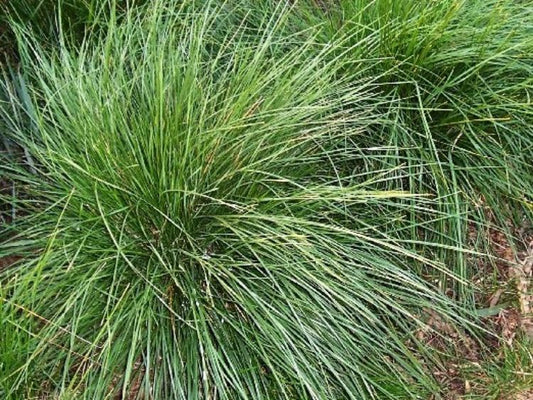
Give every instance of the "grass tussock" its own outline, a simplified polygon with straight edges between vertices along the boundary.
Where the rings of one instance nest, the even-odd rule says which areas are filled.
[[[447,357],[422,339],[430,332],[444,342],[474,334],[476,298],[468,281],[473,258],[481,256],[482,247],[468,247],[468,227],[486,225],[484,207],[493,207],[499,220],[530,218],[533,177],[528,155],[532,147],[530,93],[532,82],[531,6],[526,2],[378,1],[345,1],[335,5],[265,1],[249,6],[228,1],[155,2],[130,9],[111,2],[95,10],[99,29],[78,31],[73,24],[52,43],[37,30],[11,19],[21,61],[18,68],[5,69],[0,99],[0,128],[4,149],[0,171],[9,190],[1,190],[3,227],[0,233],[0,259],[12,261],[0,270],[0,395],[9,399],[43,396],[64,398],[245,399],[308,399],[427,398],[441,390],[437,377]],[[440,332],[429,323],[436,315],[448,331]]]

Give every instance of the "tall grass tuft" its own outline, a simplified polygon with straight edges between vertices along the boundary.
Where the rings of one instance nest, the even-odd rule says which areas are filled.
[[[320,29],[279,40],[289,15],[283,7],[258,19],[256,14],[233,30],[223,31],[218,24],[226,7],[209,4],[192,10],[175,2],[155,2],[140,13],[128,12],[120,23],[111,17],[105,30],[90,37],[75,50],[63,43],[46,50],[31,33],[19,28],[22,68],[3,84],[0,127],[10,142],[27,151],[19,160],[2,163],[0,171],[15,184],[18,197],[1,196],[18,215],[2,233],[0,257],[23,257],[0,272],[2,336],[18,340],[19,353],[0,348],[0,392],[7,399],[41,395],[67,398],[242,399],[344,399],[425,397],[439,389],[432,375],[439,358],[418,340],[430,310],[451,324],[466,325],[464,311],[415,273],[421,268],[458,279],[442,262],[424,256],[411,245],[439,248],[440,244],[413,235],[426,229],[426,222],[462,218],[438,211],[443,199],[423,190],[416,192],[403,185],[417,179],[417,171],[389,154],[390,146],[366,147],[377,126],[393,126],[395,121],[381,110],[388,98],[375,89],[380,79],[367,74],[340,76],[354,64],[345,57],[358,46],[374,46],[373,34],[351,45],[352,36],[340,37],[317,51]]]
[[[532,218],[533,178],[533,144],[531,92],[533,88],[533,4],[527,1],[464,1],[448,0],[426,1],[397,1],[387,0],[323,2],[328,7],[317,7],[314,0],[298,1],[292,16],[291,26],[318,26],[319,32],[317,42],[324,46],[341,37],[345,37],[349,48],[342,57],[346,66],[339,74],[344,79],[361,80],[361,74],[377,79],[376,90],[389,100],[382,103],[381,111],[389,122],[378,125],[372,134],[357,142],[356,148],[389,147],[389,166],[408,166],[410,178],[404,182],[404,189],[416,192],[430,192],[444,200],[437,209],[445,215],[455,215],[463,217],[445,219],[430,225],[425,238],[453,247],[464,248],[468,229],[480,230],[489,221],[501,227],[526,226]],[[444,248],[434,255],[463,277],[469,279],[468,257]],[[463,299],[471,296],[464,286],[454,285],[454,289]]]

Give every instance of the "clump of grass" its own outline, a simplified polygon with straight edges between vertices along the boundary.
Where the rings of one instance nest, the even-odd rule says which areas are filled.
[[[107,0],[103,1],[89,0],[19,0],[0,3],[1,19],[22,23],[31,28],[35,34],[52,43],[60,31],[67,35],[80,39],[83,35],[85,30],[93,25],[101,19],[106,19],[105,14],[112,12],[122,12],[133,6],[141,5],[144,0]]]
[[[397,134],[386,132],[385,141],[395,136],[404,139],[396,143],[401,146],[418,148],[413,157],[444,166],[443,179],[452,188],[454,180],[459,190],[472,201],[483,202],[492,209],[501,222],[510,216],[519,224],[519,209],[531,216],[532,172],[529,156],[533,147],[531,100],[533,55],[533,8],[530,2],[502,1],[416,1],[394,2],[387,0],[377,0],[368,3],[366,8],[359,2],[346,1],[330,9],[328,24],[347,31],[363,26],[380,37],[378,45],[370,49],[362,48],[355,56],[365,55],[383,59],[386,63],[376,63],[371,73],[382,76],[383,88],[389,92],[394,100],[393,111],[397,113],[397,129],[405,132]],[[323,40],[327,42],[337,34],[324,28]]]
[[[462,215],[462,218],[443,220],[429,226],[427,239],[451,246],[464,247],[468,224],[487,224],[487,216],[503,228],[510,218],[517,227],[532,218],[533,172],[530,157],[533,147],[531,100],[533,55],[533,9],[530,2],[502,1],[406,1],[376,0],[372,1],[339,1],[337,6],[317,7],[313,1],[299,1],[292,15],[296,26],[321,25],[317,42],[326,45],[336,38],[346,37],[349,50],[344,52],[345,67],[340,74],[344,79],[353,74],[355,81],[360,78],[365,65],[367,75],[378,77],[377,90],[390,100],[382,103],[382,111],[392,123],[379,124],[372,134],[357,142],[357,148],[390,147],[390,165],[409,165],[408,169],[413,172],[404,187],[415,192],[431,192],[448,201],[440,202],[439,211],[446,215]],[[434,254],[467,280],[469,276],[467,261],[463,254],[444,249]],[[470,296],[469,290],[455,286],[455,291],[465,298]]]
[[[462,310],[415,274],[416,264],[455,277],[445,266],[412,250],[411,241],[429,247],[440,245],[411,236],[428,221],[458,218],[437,212],[441,200],[405,189],[400,183],[416,178],[413,170],[389,163],[386,147],[355,152],[354,143],[364,143],[377,125],[394,123],[379,111],[385,98],[373,91],[376,81],[362,75],[339,80],[345,37],[317,53],[314,36],[292,47],[277,39],[288,14],[282,11],[259,21],[260,34],[250,38],[248,27],[221,35],[215,24],[222,9],[209,5],[193,12],[172,2],[172,6],[157,2],[142,13],[129,12],[120,25],[110,21],[107,30],[73,50],[61,44],[56,49],[43,50],[31,34],[21,32],[22,72],[4,86],[1,116],[3,133],[29,153],[32,161],[2,163],[1,171],[25,194],[13,202],[20,216],[6,229],[0,256],[24,256],[18,263],[1,272],[2,303],[6,312],[6,326],[17,327],[20,319],[30,323],[25,329],[37,341],[15,361],[21,365],[1,379],[6,397],[16,398],[21,389],[33,394],[75,395],[79,398],[98,399],[117,395],[163,399],[317,399],[412,398],[439,390],[429,371],[437,357],[418,342],[416,333],[428,308],[453,323],[464,324]]]

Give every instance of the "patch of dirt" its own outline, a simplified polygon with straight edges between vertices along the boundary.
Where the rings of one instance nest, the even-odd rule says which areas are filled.
[[[520,327],[526,336],[531,340],[533,340],[533,289],[532,285],[533,271],[533,239],[529,245],[524,258],[513,271],[517,284],[517,289],[519,298],[520,310]]]
[[[518,303],[517,307],[508,308],[500,313],[495,320],[501,331],[503,337],[510,346],[518,330],[533,340],[533,289],[531,284],[533,273],[533,237],[519,229],[514,229],[515,234],[523,233],[516,244],[522,248],[516,248],[512,246],[507,237],[501,232],[492,230],[490,234],[491,248],[493,252],[499,259],[496,263],[502,284],[514,289],[514,296]],[[500,289],[492,295],[490,306],[495,308],[504,289]]]
[[[515,399],[513,400],[533,400],[533,389],[529,389],[531,390],[524,391],[517,393]],[[507,399],[500,399],[503,400],[509,400]]]
[[[471,264],[475,271],[473,282],[480,289],[476,301],[478,309],[488,309],[490,314],[481,321],[489,331],[494,333],[483,338],[483,347],[474,339],[456,329],[438,316],[434,311],[426,311],[427,329],[417,331],[417,338],[423,343],[447,354],[454,354],[448,359],[444,360],[440,369],[432,372],[442,389],[441,395],[444,399],[453,400],[463,399],[470,394],[484,393],[493,378],[486,371],[486,366],[492,363],[497,364],[504,360],[506,351],[525,335],[533,340],[533,233],[530,222],[525,221],[524,226],[517,227],[509,223],[506,229],[510,234],[495,228],[480,229],[474,224],[469,224],[468,238],[473,247],[481,239],[485,240],[490,257],[471,258]],[[514,396],[501,398],[501,400],[533,400],[533,391],[529,390]]]
[[[1,272],[5,269],[15,264],[20,260],[23,258],[19,256],[9,256],[7,257],[0,257],[0,272]]]
[[[436,349],[444,351],[449,349],[452,343],[456,354],[461,355],[461,358],[470,361],[477,361],[479,357],[479,346],[475,341],[463,332],[461,332],[451,323],[444,320],[433,310],[425,310],[428,316],[425,328],[418,331],[416,335],[418,340]]]
[[[452,358],[445,360],[441,368],[431,372],[441,388],[443,388],[443,395],[446,400],[458,400],[468,392],[469,388],[469,384],[462,376],[461,372],[465,364],[477,363],[481,357],[481,350],[478,343],[467,334],[458,330],[453,324],[444,320],[433,310],[426,310],[427,318],[425,328],[419,330],[416,334],[417,339],[426,345],[438,350],[445,354],[454,353]]]
[[[128,385],[128,391],[124,397],[121,391],[117,392],[113,399],[116,400],[130,400],[143,399],[147,397],[142,393],[142,386],[143,380],[146,375],[146,370],[143,363],[141,357],[134,362],[132,374],[133,378]],[[119,380],[123,377],[116,376],[112,385],[111,391],[115,390]]]
[[[507,345],[511,346],[514,339],[518,334],[523,333],[533,340],[533,288],[531,283],[533,275],[533,232],[531,228],[531,221],[524,220],[522,226],[515,226],[508,220],[506,228],[507,233],[494,227],[480,233],[474,224],[470,224],[468,235],[470,242],[474,243],[481,234],[487,242],[489,254],[493,257],[492,261],[488,259],[473,260],[478,271],[473,282],[482,289],[477,301],[479,308],[487,307],[496,311],[501,307],[501,310],[488,317],[484,318],[487,326],[493,327]],[[487,212],[487,216],[490,222],[494,222],[491,212]]]

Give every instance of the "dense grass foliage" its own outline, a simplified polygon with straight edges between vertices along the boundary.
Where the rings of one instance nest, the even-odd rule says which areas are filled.
[[[321,24],[319,39],[325,45],[338,37],[349,37],[347,45],[351,46],[345,57],[354,61],[354,65],[342,71],[343,78],[352,75],[358,80],[361,75],[361,65],[368,66],[367,73],[379,79],[378,91],[389,100],[383,103],[382,112],[394,121],[373,134],[367,142],[357,141],[360,146],[391,146],[390,165],[408,165],[413,174],[406,187],[415,192],[430,191],[450,200],[441,204],[440,210],[448,215],[465,213],[464,204],[470,204],[471,218],[484,222],[487,212],[504,227],[509,219],[518,227],[533,218],[532,198],[533,190],[533,149],[531,91],[533,83],[533,3],[529,1],[399,1],[381,0],[371,1],[339,1],[338,7],[319,8],[310,1],[302,1],[294,15],[300,26]],[[431,238],[440,242],[464,245],[467,219],[449,219],[433,228],[449,237]],[[464,277],[469,276],[462,257],[444,250],[439,257]],[[368,38],[375,38],[371,46]]]
[[[51,43],[60,32],[73,38],[80,39],[86,30],[91,28],[101,20],[105,20],[110,13],[121,14],[133,6],[141,5],[144,0],[119,0],[109,1],[87,0],[21,0],[19,1],[5,1],[0,3],[1,21],[8,20],[23,24],[44,39]]]
[[[472,289],[466,282],[469,257],[478,253],[466,245],[467,227],[483,223],[483,206],[498,207],[499,218],[531,216],[533,124],[530,97],[533,64],[532,5],[527,2],[390,1],[284,2],[180,1],[158,1],[132,8],[111,2],[86,8],[97,16],[98,30],[86,30],[87,17],[76,13],[77,22],[57,30],[57,40],[43,39],[43,31],[13,19],[21,66],[4,71],[0,99],[0,131],[4,147],[0,172],[10,189],[0,192],[4,225],[0,233],[0,259],[11,261],[0,264],[0,397],[11,399],[45,397],[98,399],[117,398],[192,399],[309,399],[426,398],[440,390],[433,374],[441,368],[442,354],[420,341],[428,319],[438,315],[459,337],[474,326]]]

